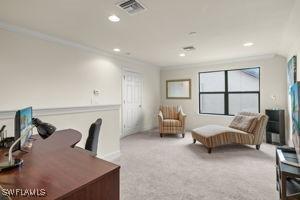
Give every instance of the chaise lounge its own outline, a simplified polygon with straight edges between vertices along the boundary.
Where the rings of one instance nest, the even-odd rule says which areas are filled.
[[[230,144],[241,144],[256,145],[256,149],[259,150],[261,145],[263,141],[263,136],[265,135],[267,122],[268,120],[268,116],[258,113],[242,112],[237,114],[231,123],[229,127],[227,127],[216,125],[209,125],[198,128],[192,130],[193,143],[197,143],[195,142],[198,141],[208,148],[208,153],[211,153],[212,148],[223,145]]]

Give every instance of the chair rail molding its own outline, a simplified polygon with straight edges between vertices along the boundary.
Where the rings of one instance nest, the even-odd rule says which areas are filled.
[[[99,105],[79,106],[67,107],[47,108],[43,108],[33,109],[33,115],[36,116],[42,116],[61,115],[77,113],[97,112],[98,111],[105,111],[120,110],[120,104],[113,104],[111,105]],[[0,111],[0,120],[11,119],[13,119],[17,110],[10,110],[6,111]]]

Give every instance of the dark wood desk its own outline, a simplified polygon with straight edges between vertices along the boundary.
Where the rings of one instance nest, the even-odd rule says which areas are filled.
[[[279,193],[280,200],[299,200],[300,198],[300,168],[290,165],[281,162],[280,157],[278,154],[278,150],[281,150],[282,154],[284,155],[285,159],[291,162],[298,162],[295,150],[291,148],[279,147],[277,147],[276,154],[276,171],[277,189]]]
[[[81,133],[71,129],[56,132],[44,141],[40,138],[33,142],[33,146],[29,152],[21,156],[24,161],[24,165],[22,167],[8,171],[0,172],[0,185],[5,189],[45,189],[47,194],[45,197],[34,198],[30,197],[25,198],[20,196],[11,199],[41,199],[45,200],[60,199],[85,200],[119,200],[119,166],[92,156],[87,152],[73,147],[81,140]]]

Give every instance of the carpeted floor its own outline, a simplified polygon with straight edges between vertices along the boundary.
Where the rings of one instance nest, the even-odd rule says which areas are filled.
[[[263,144],[258,152],[254,147],[238,145],[225,146],[213,149],[212,154],[208,154],[206,149],[198,142],[192,145],[192,139],[189,132],[184,139],[178,136],[167,136],[161,139],[156,131],[143,133],[136,134],[126,137],[121,140],[121,157],[115,162],[121,165],[121,199],[124,200],[271,200],[278,199],[278,195],[275,187],[275,147],[267,144]]]

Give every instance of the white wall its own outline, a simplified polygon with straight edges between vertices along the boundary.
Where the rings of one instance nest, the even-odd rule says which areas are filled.
[[[136,61],[90,51],[65,44],[55,37],[56,42],[43,40],[27,34],[16,32],[11,32],[0,28],[0,69],[1,73],[0,84],[1,97],[0,98],[0,111],[7,110],[15,110],[27,106],[33,106],[33,108],[45,108],[79,106],[84,106],[94,104],[121,104],[122,79],[123,68],[132,70],[141,73],[144,79],[143,108],[143,130],[152,129],[156,124],[156,117],[154,114],[160,102],[160,86],[159,81],[160,73],[159,68],[152,65]],[[89,125],[99,116],[106,118],[103,122],[103,128],[107,122],[109,128],[104,128],[107,132],[103,141],[103,150],[102,154],[108,154],[119,151],[119,138],[121,130],[121,111],[109,113],[105,112],[64,115],[47,117],[43,117],[44,119],[54,123],[61,129],[68,128],[74,128],[82,132],[83,136],[82,142],[85,142]],[[8,126],[9,135],[13,135],[13,124],[11,120],[0,121],[0,125],[7,124]],[[93,96],[93,89],[99,90],[101,94],[97,97]]]
[[[162,104],[177,105],[181,105],[184,111],[187,115],[187,128],[192,129],[196,127],[211,124],[228,125],[233,118],[229,116],[205,115],[199,114],[199,96],[198,72],[212,71],[216,70],[233,69],[256,67],[260,67],[260,72],[261,80],[260,78],[261,106],[261,113],[266,109],[275,107],[285,109],[287,108],[287,96],[286,98],[287,91],[286,68],[286,58],[279,56],[270,56],[268,57],[245,61],[220,63],[216,64],[198,65],[182,66],[178,69],[169,68],[161,71],[161,88]],[[173,79],[192,79],[192,98],[189,100],[172,100],[166,99],[166,80],[170,80]],[[272,94],[277,97],[277,101],[275,105],[271,98]]]
[[[299,38],[300,32],[300,20],[299,22],[300,16],[300,1],[295,1],[295,5],[292,12],[290,16],[290,18],[287,24],[286,31],[284,35],[283,48],[289,59],[293,56],[296,55],[298,55],[298,65],[299,67],[300,59],[300,36]],[[298,80],[300,80],[300,70],[298,70],[297,77],[298,75]]]

